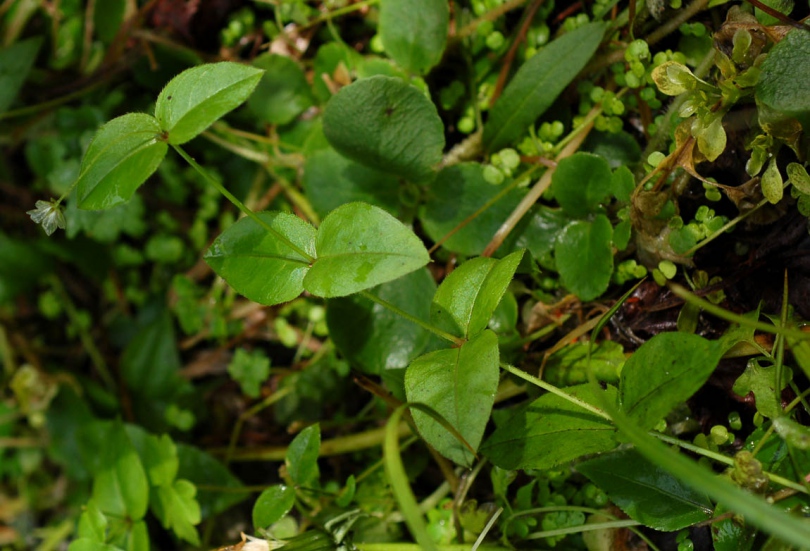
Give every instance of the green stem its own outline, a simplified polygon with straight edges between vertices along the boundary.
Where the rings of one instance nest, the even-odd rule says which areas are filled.
[[[283,242],[291,249],[309,262],[313,262],[316,259],[285,236],[273,228],[265,221],[261,219],[258,215],[248,208],[219,182],[215,179],[189,155],[178,145],[172,144],[172,146],[179,155],[185,160],[212,185],[244,214],[278,239]]]
[[[400,316],[418,325],[424,329],[458,346],[463,345],[466,340],[460,337],[457,337],[434,326],[408,313],[391,303],[374,295],[368,291],[361,291],[359,294],[365,298],[382,306],[390,310]]]
[[[554,386],[515,367],[501,362],[501,368],[510,373],[549,392],[558,396],[588,411],[609,421],[612,421],[611,417],[604,411],[576,397],[565,392]]]

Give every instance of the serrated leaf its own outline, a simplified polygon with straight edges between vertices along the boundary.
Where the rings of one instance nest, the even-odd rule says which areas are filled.
[[[193,545],[200,546],[199,536],[195,527],[201,520],[201,514],[200,507],[196,500],[196,487],[190,481],[180,479],[171,484],[165,484],[155,489],[152,500],[152,509],[164,528],[171,530],[179,538]]]
[[[17,42],[0,50],[0,113],[5,112],[12,104],[30,71],[37,56],[43,40],[41,35]]]
[[[286,515],[292,508],[295,502],[295,488],[284,485],[274,485],[264,490],[257,499],[253,507],[252,516],[253,525],[257,530],[266,529]]]
[[[810,95],[806,94],[810,86],[810,33],[803,29],[793,29],[771,49],[761,66],[762,71],[756,89],[756,97],[758,101],[784,116],[798,119],[804,129],[810,127]]]
[[[253,398],[257,398],[260,393],[262,383],[266,380],[270,372],[270,361],[266,355],[260,350],[254,350],[251,354],[240,347],[236,352],[227,369],[230,376],[239,383],[243,393]]]
[[[506,290],[523,256],[523,251],[518,251],[500,260],[483,257],[476,258],[464,263],[447,276],[438,289],[431,305],[431,322],[437,327],[458,336],[470,338],[486,328],[492,315]]]
[[[405,382],[407,400],[424,404],[432,408],[453,426],[475,450],[480,443],[487,423],[489,419],[499,378],[499,356],[497,336],[491,330],[486,330],[457,348],[440,350],[426,354],[413,361],[406,371]],[[470,466],[475,459],[471,452],[449,432],[428,415],[418,410],[412,410],[413,419],[422,437],[441,454],[462,466]]]
[[[426,265],[430,259],[422,241],[407,227],[382,209],[363,203],[349,203],[336,209],[325,218],[318,230],[315,247],[317,258],[303,280],[304,288],[314,295],[329,298],[349,295],[395,279]]]
[[[447,40],[449,17],[448,3],[444,0],[382,0],[380,3],[379,32],[386,53],[408,71],[424,75],[441,60]]]
[[[370,167],[415,181],[425,180],[433,175],[434,167],[441,159],[445,143],[443,126],[435,106],[422,92],[398,78],[383,76],[375,76],[360,80],[343,88],[331,98],[326,107],[323,122],[325,135],[330,144],[339,152],[347,157]]]
[[[481,453],[495,465],[504,469],[548,469],[568,462],[584,455],[609,451],[617,446],[615,439],[616,430],[611,422],[576,405],[554,394],[549,393],[542,396],[526,406],[519,407],[511,417],[500,425],[481,447]],[[565,392],[593,405],[601,405],[590,384],[566,388]],[[606,399],[612,402],[616,399],[616,387],[607,386]]]
[[[290,58],[276,54],[264,54],[253,60],[253,65],[264,72],[255,90],[248,100],[248,107],[261,121],[271,124],[283,125],[292,121],[314,103],[314,99],[305,75],[299,64]]]
[[[628,417],[645,429],[651,429],[677,405],[686,401],[704,384],[713,371],[723,354],[724,348],[719,342],[707,340],[697,335],[675,332],[657,334],[641,346],[627,361],[621,371],[620,390],[621,407]]]
[[[761,189],[764,197],[772,204],[778,203],[783,198],[783,180],[776,163],[776,159],[772,158],[762,176],[761,181]]]
[[[583,217],[596,210],[611,192],[613,177],[607,160],[597,155],[583,152],[578,152],[569,157],[562,159],[559,163],[552,177],[552,182],[551,186],[554,197],[568,216],[575,217]]]
[[[484,129],[483,140],[486,150],[490,152],[499,150],[514,142],[536,119],[548,109],[559,95],[585,66],[597,48],[607,27],[605,23],[589,23],[556,39],[543,48],[520,67],[491,110]]]
[[[330,337],[343,356],[366,373],[376,375],[390,369],[404,369],[424,350],[430,339],[430,332],[386,308],[360,296],[350,296],[328,300],[326,319]],[[423,268],[374,288],[368,291],[409,314],[425,321],[429,321],[431,299],[436,291],[436,284],[427,269]]]
[[[89,210],[101,210],[110,208],[128,201],[134,193],[158,167],[166,154],[168,146],[162,136],[162,131],[155,118],[141,113],[131,113],[114,119],[99,128],[89,146],[82,160],[79,177],[76,185],[79,208]]]
[[[261,79],[263,71],[253,67],[232,62],[220,62],[196,67],[184,71],[172,79],[161,92],[156,101],[155,116],[162,130],[168,134],[168,143],[175,145],[183,144],[197,136],[217,120],[243,103],[251,94]]]
[[[301,431],[293,440],[288,447],[285,462],[290,479],[298,486],[308,486],[318,481],[319,471],[317,461],[320,449],[320,429],[318,424],[314,424]]]
[[[205,255],[206,262],[235,290],[249,299],[261,304],[270,305],[286,302],[295,298],[303,292],[303,282],[311,262],[252,219],[245,217],[224,231],[213,243]],[[286,237],[298,247],[314,258],[316,230],[310,224],[291,214],[276,212],[262,212],[257,215],[273,229]]]
[[[575,221],[566,226],[557,238],[555,248],[556,265],[565,287],[584,301],[592,300],[598,297],[607,290],[613,269],[613,256],[611,248],[612,228],[606,216],[599,214],[591,221]]]
[[[465,255],[477,255],[482,252],[494,234],[519,203],[525,192],[517,189],[511,190],[461,228],[459,226],[502,192],[503,188],[489,184],[484,178],[481,165],[477,163],[462,163],[442,169],[430,185],[426,200],[419,210],[419,218],[428,236],[435,241],[443,238],[450,232],[456,230],[442,245],[445,249]]]
[[[143,518],[147,510],[149,490],[146,474],[140,459],[121,422],[109,422],[105,427],[104,448],[99,452],[101,456],[99,469],[95,474],[91,496],[99,508],[104,514],[136,520]]]
[[[652,463],[633,449],[613,452],[579,464],[576,468],[604,491],[617,506],[631,518],[646,526],[663,531],[675,531],[708,519],[712,514],[712,504],[706,495],[693,489],[656,464]]]

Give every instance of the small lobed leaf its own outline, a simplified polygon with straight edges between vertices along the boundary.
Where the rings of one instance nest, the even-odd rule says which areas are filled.
[[[149,488],[146,474],[140,459],[121,421],[105,423],[104,434],[104,447],[101,451],[100,468],[95,474],[92,491],[92,497],[100,510],[105,514],[137,520],[142,519],[146,513],[149,496]]]
[[[259,530],[268,528],[287,514],[292,508],[295,502],[295,488],[284,485],[274,485],[264,490],[257,499],[253,507],[252,516],[253,527]]]
[[[552,190],[555,198],[566,214],[572,217],[583,217],[596,210],[603,201],[610,195],[613,185],[613,178],[608,161],[600,156],[590,153],[579,152],[563,159],[559,163],[552,177]]]
[[[196,500],[196,487],[190,481],[180,479],[168,484],[162,485],[155,490],[152,500],[152,510],[165,528],[171,530],[179,538],[195,546],[200,546],[199,536],[195,527],[201,520],[201,514],[200,507]]]
[[[434,105],[422,92],[398,78],[383,76],[375,76],[360,80],[343,88],[331,98],[326,107],[323,120],[325,137],[337,151],[349,158],[373,168],[398,175],[412,181],[426,180],[433,175],[434,166],[440,163],[445,142],[443,125]]]
[[[449,422],[475,450],[480,443],[487,423],[489,419],[499,379],[499,356],[497,336],[491,330],[486,330],[457,348],[434,351],[417,358],[406,370],[405,379],[406,396],[409,402],[417,402],[429,406]],[[441,454],[462,466],[470,466],[475,459],[468,449],[440,424],[428,415],[418,410],[412,410],[413,419],[422,437]]]
[[[593,300],[607,290],[613,269],[613,256],[611,248],[612,228],[606,216],[599,214],[591,221],[575,221],[566,226],[557,238],[555,249],[556,264],[564,286],[584,301]]]
[[[328,298],[344,296],[358,292],[395,279],[426,265],[430,259],[422,241],[408,228],[398,220],[380,208],[363,203],[349,203],[336,209],[326,217],[318,230],[315,247],[317,258],[303,280],[305,289],[315,295]]]
[[[252,219],[245,217],[227,229],[213,243],[205,255],[206,262],[239,293],[260,304],[271,305],[291,301],[303,292],[303,282],[311,262]],[[276,212],[258,212],[259,218],[276,231],[286,237],[299,248],[314,257],[316,230],[310,224],[291,214]]]
[[[155,109],[155,116],[162,130],[168,134],[168,143],[175,145],[183,144],[197,136],[217,120],[243,103],[258,85],[263,73],[260,69],[232,62],[221,62],[199,66],[185,70],[170,81],[158,96]]]
[[[270,371],[270,361],[266,355],[260,350],[256,350],[251,353],[241,348],[236,351],[236,352],[227,369],[230,376],[238,382],[243,392],[248,396],[256,398],[260,395],[262,383],[268,378]]]
[[[386,53],[405,69],[418,74],[425,74],[441,60],[447,40],[449,21],[449,8],[446,0],[381,0],[380,7],[379,33]]]
[[[597,48],[607,27],[606,24],[593,22],[565,34],[551,42],[520,67],[491,110],[483,134],[483,140],[486,150],[490,152],[499,150],[515,141],[536,119],[548,109],[559,95],[585,66]]]
[[[82,160],[77,186],[78,205],[80,209],[95,210],[107,209],[128,201],[134,193],[158,167],[165,156],[168,147],[162,136],[162,130],[154,117],[141,113],[132,113],[113,119],[104,125],[97,131]]]
[[[724,347],[716,341],[710,341],[697,335],[677,332],[657,334],[641,346],[627,361],[621,371],[620,390],[621,409],[643,429],[651,429],[676,406],[691,397],[706,381],[723,355]]]

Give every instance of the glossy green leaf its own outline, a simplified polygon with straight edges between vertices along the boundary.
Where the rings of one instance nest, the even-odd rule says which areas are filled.
[[[304,287],[314,295],[329,298],[349,295],[395,279],[426,265],[430,259],[422,241],[401,222],[380,208],[362,203],[349,203],[333,211],[324,220],[318,230],[315,249],[318,257],[304,278]]]
[[[474,449],[478,447],[489,419],[499,378],[499,356],[497,336],[491,331],[485,330],[458,348],[445,349],[428,353],[414,360],[406,370],[405,385],[408,402],[415,402],[427,405],[449,422]],[[435,420],[420,410],[412,410],[413,419],[422,437],[441,454],[463,466],[470,466],[475,459],[469,450]]]
[[[652,463],[633,449],[625,449],[601,456],[577,465],[577,470],[585,475],[608,495],[613,503],[634,520],[654,529],[664,531],[675,531],[708,519],[712,514],[712,503],[704,494],[693,489],[656,464]]]
[[[715,341],[710,341],[696,335],[677,332],[657,334],[641,346],[627,361],[621,371],[620,394],[621,407],[628,417],[645,429],[651,429],[677,405],[686,401],[701,387],[712,373],[724,352],[722,345]]]
[[[404,369],[424,350],[430,339],[428,331],[382,306],[360,296],[350,296],[328,300],[326,319],[330,336],[343,356],[366,373],[376,375],[390,369]],[[436,284],[427,269],[423,268],[374,288],[369,292],[401,309],[407,313],[427,322],[429,318],[431,300],[436,290]]]
[[[377,206],[395,215],[400,211],[399,195],[400,191],[400,180],[392,175],[366,166],[346,158],[330,147],[317,152],[308,157],[304,165],[303,188],[313,208],[318,215],[323,217],[336,208],[346,203],[360,201]]]
[[[425,74],[441,60],[446,43],[449,23],[449,12],[448,3],[444,0],[380,0],[379,32],[386,53],[404,68],[413,73]]]
[[[613,269],[613,255],[611,247],[612,237],[612,228],[606,216],[599,214],[591,221],[575,221],[566,226],[557,238],[555,249],[556,266],[560,274],[563,285],[582,300],[587,301],[595,299],[607,290]]]
[[[252,516],[253,526],[257,529],[266,529],[286,515],[292,508],[295,502],[295,488],[290,486],[282,485],[274,485],[264,490],[257,499],[253,507]]]
[[[254,91],[248,100],[248,108],[264,123],[283,125],[289,123],[314,103],[314,99],[305,75],[298,63],[288,57],[275,54],[265,54],[256,58],[253,62],[254,66],[265,71]]]
[[[95,473],[92,492],[93,499],[100,510],[106,514],[136,520],[143,518],[146,512],[149,498],[149,489],[146,474],[138,454],[121,422],[110,422],[105,425],[104,447],[100,450],[100,469]]]
[[[317,482],[319,475],[317,460],[320,449],[320,429],[318,424],[314,424],[301,431],[293,440],[288,447],[285,462],[288,474],[295,484],[301,486],[307,486]]]
[[[761,415],[774,420],[782,414],[781,392],[788,384],[792,377],[792,371],[786,367],[782,372],[782,382],[777,393],[776,375],[777,369],[772,365],[762,365],[758,359],[750,359],[743,373],[739,375],[732,387],[732,391],[740,397],[744,397],[752,392],[754,396],[756,409]]]
[[[104,125],[97,131],[82,160],[77,187],[78,205],[80,209],[97,210],[107,209],[128,201],[134,193],[158,167],[166,154],[168,146],[161,136],[162,132],[155,118],[141,113],[131,113],[114,119]]]
[[[196,500],[196,487],[190,481],[180,479],[168,484],[161,485],[155,489],[151,500],[152,510],[160,521],[164,528],[171,530],[179,538],[193,545],[200,546],[199,536],[195,527],[201,520],[201,514],[200,507]]]
[[[11,106],[33,65],[42,43],[42,36],[38,36],[20,41],[0,50],[0,113],[4,112]]]
[[[599,45],[606,28],[605,23],[589,23],[556,39],[543,48],[520,67],[491,110],[484,130],[483,141],[487,151],[496,151],[513,143],[542,114],[548,109],[559,95],[585,66]]]
[[[729,518],[723,518],[729,510],[722,505],[718,505],[715,510],[714,516],[723,519],[711,524],[712,541],[715,551],[752,551],[755,539],[756,529],[752,526],[745,524],[744,519],[736,515]]]
[[[175,145],[180,145],[196,137],[217,120],[243,103],[255,89],[262,76],[262,70],[249,66],[231,62],[220,62],[195,67],[184,71],[171,80],[161,92],[156,101],[155,116],[162,130],[168,134],[168,143]]]
[[[503,192],[503,187],[490,185],[484,178],[481,165],[476,163],[463,163],[447,167],[440,172],[430,185],[425,203],[420,209],[419,216],[426,233],[432,240],[437,241],[463,223],[468,222],[445,241],[442,246],[447,250],[466,255],[477,255],[481,253],[492,238],[493,235],[518,204],[525,192],[519,190],[513,190],[508,192],[491,206],[470,220],[466,220]]]
[[[797,118],[804,128],[810,127],[810,95],[806,94],[810,86],[810,34],[805,30],[793,29],[771,49],[761,66],[762,71],[756,89],[756,100],[786,117]]]
[[[578,152],[573,155],[565,158],[560,161],[552,177],[551,189],[555,198],[567,215],[573,217],[583,217],[593,212],[605,201],[612,191],[613,177],[608,163],[604,158],[590,153]]]
[[[484,257],[479,257],[466,262],[449,274],[438,288],[431,305],[431,322],[437,327],[458,336],[469,338],[474,336],[486,328],[492,315],[506,290],[523,256],[523,251],[518,251],[500,260]]]
[[[324,132],[331,145],[344,156],[371,167],[415,181],[425,180],[433,175],[434,167],[441,160],[445,142],[443,125],[433,104],[422,92],[398,78],[377,76],[357,81],[343,88],[331,98],[324,112]]]
[[[545,394],[528,405],[519,407],[512,416],[500,425],[481,447],[481,453],[495,465],[504,469],[548,469],[568,462],[582,456],[612,450],[618,445],[615,439],[616,429],[609,421],[578,406],[554,394]],[[570,394],[591,404],[600,405],[592,387],[588,383],[564,389]],[[616,388],[609,386],[606,392],[608,400],[615,400]]]
[[[247,216],[230,227],[215,240],[205,255],[205,261],[235,290],[249,299],[262,304],[271,305],[289,301],[297,297],[303,290],[304,277],[309,269],[309,261]],[[285,236],[297,246],[314,257],[316,230],[310,224],[291,214],[278,212],[262,212],[257,215],[273,229]]]
[[[183,444],[177,444],[178,458],[180,462],[178,477],[189,480],[198,487],[196,498],[200,506],[202,519],[209,518],[225,510],[235,504],[243,501],[249,497],[249,493],[241,491],[243,484],[218,461],[207,453],[195,447]]]

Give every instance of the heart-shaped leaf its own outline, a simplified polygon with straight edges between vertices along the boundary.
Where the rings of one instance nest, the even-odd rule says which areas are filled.
[[[398,78],[382,76],[376,76],[360,80],[343,88],[331,98],[324,112],[324,132],[331,145],[343,155],[368,166],[415,181],[425,180],[433,174],[433,168],[441,159],[445,142],[443,125],[434,105],[422,92]]]
[[[296,298],[304,289],[303,284],[310,262],[251,218],[243,218],[220,235],[205,254],[205,261],[238,292],[249,299],[259,303],[269,305],[282,303]],[[299,248],[313,256],[316,231],[310,224],[291,214],[276,212],[262,212],[257,215],[273,229],[286,237]]]
[[[326,217],[318,230],[315,249],[318,257],[304,279],[304,288],[315,295],[327,298],[345,296],[395,279],[426,265],[430,259],[423,243],[414,233],[398,220],[380,208],[363,203],[349,203],[336,209]]]
[[[182,144],[196,137],[217,120],[244,102],[251,94],[261,79],[263,70],[232,62],[221,62],[199,66],[184,71],[172,79],[161,92],[156,102],[155,115],[162,130],[168,134],[168,143],[175,145]]]
[[[109,121],[98,130],[84,155],[77,184],[78,206],[83,209],[94,210],[108,209],[128,201],[137,189],[158,167],[166,154],[168,146],[162,136],[162,131],[154,117],[140,113],[131,113]]]
[[[571,223],[558,235],[555,248],[556,265],[565,287],[585,301],[591,300],[601,295],[608,287],[613,269],[613,256],[611,248],[612,228],[607,216],[599,215],[592,221],[576,221]]]
[[[447,40],[449,17],[449,10],[447,0],[381,0],[380,5],[379,33],[386,52],[401,66],[409,71],[420,74],[425,74],[441,60]]]
[[[470,338],[486,328],[493,313],[512,279],[523,255],[523,251],[518,251],[500,260],[484,257],[479,257],[464,263],[445,278],[435,295],[431,307],[431,320],[434,325],[455,335]]]
[[[473,339],[456,348],[435,351],[419,357],[407,368],[405,378],[406,395],[409,402],[418,402],[429,406],[448,421],[474,449],[478,447],[489,419],[499,378],[499,354],[497,337],[492,331],[486,330]],[[461,465],[470,466],[475,458],[466,447],[436,421],[426,414],[418,410],[412,410],[413,419],[422,437],[441,454]]]

